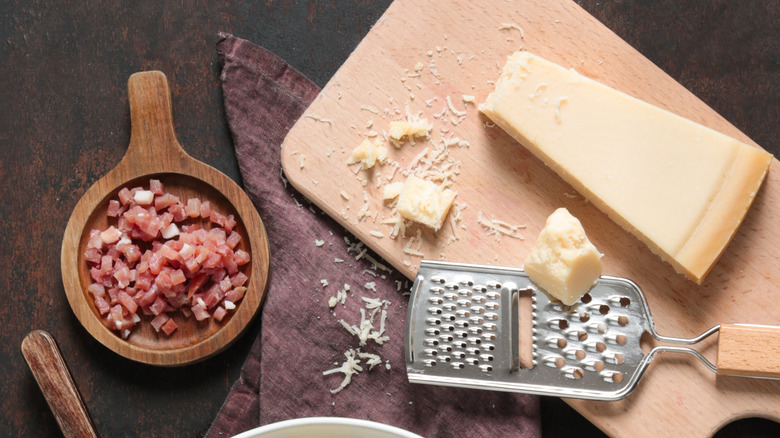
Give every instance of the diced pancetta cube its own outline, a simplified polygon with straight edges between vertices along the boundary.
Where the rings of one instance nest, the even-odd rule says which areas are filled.
[[[220,306],[214,311],[212,315],[214,319],[218,321],[222,321],[222,319],[226,316],[227,312],[224,308]]]
[[[187,200],[187,204],[185,208],[185,212],[187,216],[191,218],[195,218],[200,216],[200,209],[201,201],[197,198],[191,198]]]
[[[151,191],[156,195],[160,195],[164,194],[164,187],[161,181],[156,179],[150,179],[150,191]]]
[[[154,328],[156,332],[159,332],[163,324],[167,322],[170,318],[171,317],[164,313],[161,313],[153,318],[151,322],[152,327]]]
[[[176,323],[175,323],[173,319],[169,319],[161,328],[166,334],[166,335],[170,336],[178,327]]]
[[[111,244],[117,242],[121,238],[122,234],[119,230],[112,225],[107,229],[100,234],[101,240],[106,244]]]

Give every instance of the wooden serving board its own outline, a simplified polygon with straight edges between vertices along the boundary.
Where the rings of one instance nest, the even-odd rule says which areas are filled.
[[[510,3],[500,0],[423,2],[399,0],[393,3],[289,133],[281,151],[285,175],[295,187],[409,278],[413,278],[421,258],[402,252],[419,227],[408,228],[405,238],[389,239],[390,226],[380,223],[392,215],[380,198],[385,181],[404,181],[400,170],[393,175],[391,165],[358,172],[346,163],[350,153],[373,129],[381,135],[391,120],[403,118],[405,106],[434,123],[431,140],[389,149],[389,156],[404,168],[425,148],[455,137],[469,142],[467,147],[449,147],[449,158],[460,163],[454,186],[462,210],[456,237],[449,223],[437,233],[421,228],[421,252],[431,259],[513,266],[521,266],[547,216],[557,207],[566,207],[581,220],[592,242],[604,253],[604,274],[631,278],[644,290],[660,334],[691,338],[720,323],[739,322],[765,324],[780,323],[780,306],[773,305],[780,297],[780,165],[775,158],[762,188],[736,236],[701,287],[685,279],[568,186],[559,177],[477,111],[475,104],[464,102],[462,95],[475,95],[477,104],[485,99],[507,56],[521,47],[606,84],[746,142],[756,144],[577,5],[569,1],[531,0]],[[620,402],[566,401],[609,435],[708,436],[730,421],[747,416],[760,416],[780,421],[780,381],[718,377],[693,357],[666,353],[657,356],[631,396]],[[479,216],[525,227],[520,238],[504,236],[499,240],[479,224]],[[717,335],[697,348],[715,363]],[[368,216],[359,220],[366,193]],[[455,111],[446,110],[448,95]]]

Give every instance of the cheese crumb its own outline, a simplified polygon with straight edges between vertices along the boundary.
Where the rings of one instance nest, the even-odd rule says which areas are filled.
[[[441,228],[443,221],[450,209],[456,196],[456,192],[447,188],[443,188],[431,181],[425,180],[414,175],[409,175],[398,197],[396,208],[400,215],[405,218],[428,226],[437,231]]]
[[[346,164],[353,164],[360,163],[359,170],[365,170],[371,168],[378,162],[383,163],[387,158],[387,148],[380,144],[378,140],[372,141],[366,138],[357,146],[353,150]]]

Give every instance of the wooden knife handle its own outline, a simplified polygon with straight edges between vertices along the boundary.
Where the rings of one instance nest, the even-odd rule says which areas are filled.
[[[47,332],[40,330],[31,331],[23,340],[21,347],[22,353],[54,415],[65,437],[98,437],[91,419],[53,337]]]
[[[772,326],[741,324],[721,324],[719,331],[717,366],[717,374],[750,377],[771,378],[780,379],[780,326]]]

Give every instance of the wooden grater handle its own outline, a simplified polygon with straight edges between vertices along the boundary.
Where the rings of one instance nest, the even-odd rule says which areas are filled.
[[[718,374],[724,375],[780,379],[780,326],[772,326],[741,324],[721,324],[719,332],[717,367]]]
[[[29,333],[22,341],[22,352],[65,437],[98,437],[96,431],[86,408],[56,344],[52,336],[47,332],[40,330],[36,330]]]

